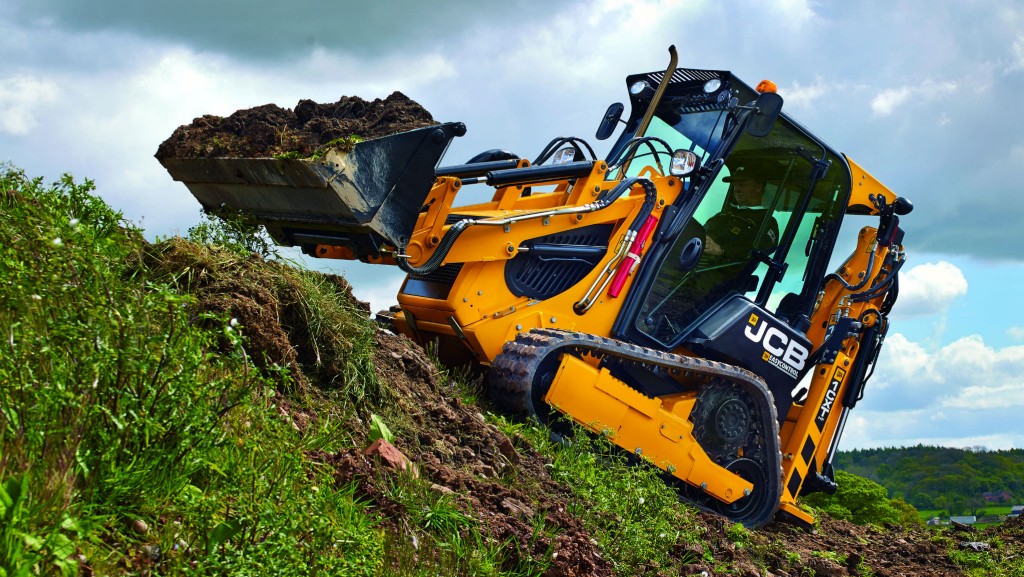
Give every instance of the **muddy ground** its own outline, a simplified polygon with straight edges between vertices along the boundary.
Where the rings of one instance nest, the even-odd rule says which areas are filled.
[[[287,154],[302,158],[311,156],[319,148],[335,140],[356,136],[365,140],[436,124],[431,114],[419,104],[400,92],[394,92],[386,98],[368,101],[356,96],[343,96],[335,103],[317,103],[309,99],[300,100],[293,109],[285,109],[273,103],[237,111],[226,117],[207,115],[194,119],[191,124],[178,127],[157,149],[156,158],[270,157]]]

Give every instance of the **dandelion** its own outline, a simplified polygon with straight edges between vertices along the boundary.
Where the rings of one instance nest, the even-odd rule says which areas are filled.
[[[72,218],[69,222],[70,227],[74,227],[78,225],[80,221],[76,218]]]
[[[52,244],[55,246],[61,246],[63,243],[62,239],[59,237],[52,239]]]
[[[29,297],[33,300],[38,301],[42,300],[42,298],[40,295],[36,294],[33,294]]]

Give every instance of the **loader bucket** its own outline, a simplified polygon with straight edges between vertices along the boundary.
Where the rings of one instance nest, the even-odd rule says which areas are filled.
[[[377,255],[384,246],[402,248],[408,242],[423,204],[433,184],[435,167],[452,139],[465,133],[463,123],[446,123],[360,142],[348,153],[333,148],[318,159],[232,158],[165,158],[160,161],[174,179],[183,183],[207,211],[224,214],[236,214],[247,222],[264,225],[274,240],[284,246],[334,245],[347,247],[358,257]]]

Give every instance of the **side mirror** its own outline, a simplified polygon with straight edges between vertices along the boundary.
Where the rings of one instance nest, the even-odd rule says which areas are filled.
[[[757,137],[762,137],[767,135],[771,130],[780,114],[783,103],[782,97],[775,93],[771,92],[763,92],[758,97],[754,104],[755,111],[747,123],[746,130],[750,135]]]
[[[595,136],[597,140],[604,140],[609,138],[615,130],[617,124],[620,120],[625,106],[621,103],[613,103],[607,110],[598,128]]]
[[[695,237],[688,240],[679,254],[678,265],[680,270],[684,272],[691,270],[698,264],[703,251],[703,241],[699,238]]]

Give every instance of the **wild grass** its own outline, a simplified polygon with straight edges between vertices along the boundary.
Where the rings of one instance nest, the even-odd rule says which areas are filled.
[[[680,502],[676,493],[662,478],[660,470],[643,462],[638,462],[607,440],[576,428],[569,437],[552,437],[549,428],[527,423],[513,423],[502,417],[491,415],[492,419],[511,436],[519,434],[550,460],[550,476],[571,488],[570,512],[581,519],[596,541],[601,555],[610,561],[618,575],[640,575],[659,567],[668,568],[698,561],[692,553],[679,553],[687,544],[706,542],[693,510]]]
[[[306,574],[318,572],[375,575],[382,566],[384,536],[377,519],[349,485],[338,486],[305,455],[311,451],[352,441],[337,425],[321,420],[302,431],[281,411],[279,389],[287,386],[285,373],[256,370],[231,319],[199,312],[193,298],[141,268],[142,233],[93,194],[93,183],[65,177],[51,186],[7,165],[0,170],[0,276],[0,329],[3,335],[0,357],[0,519],[0,574],[72,574],[87,566],[98,575],[154,571],[159,573]],[[372,389],[365,350],[353,372]],[[311,393],[288,402],[325,402],[331,393]],[[366,345],[366,339],[355,338],[348,350]]]

